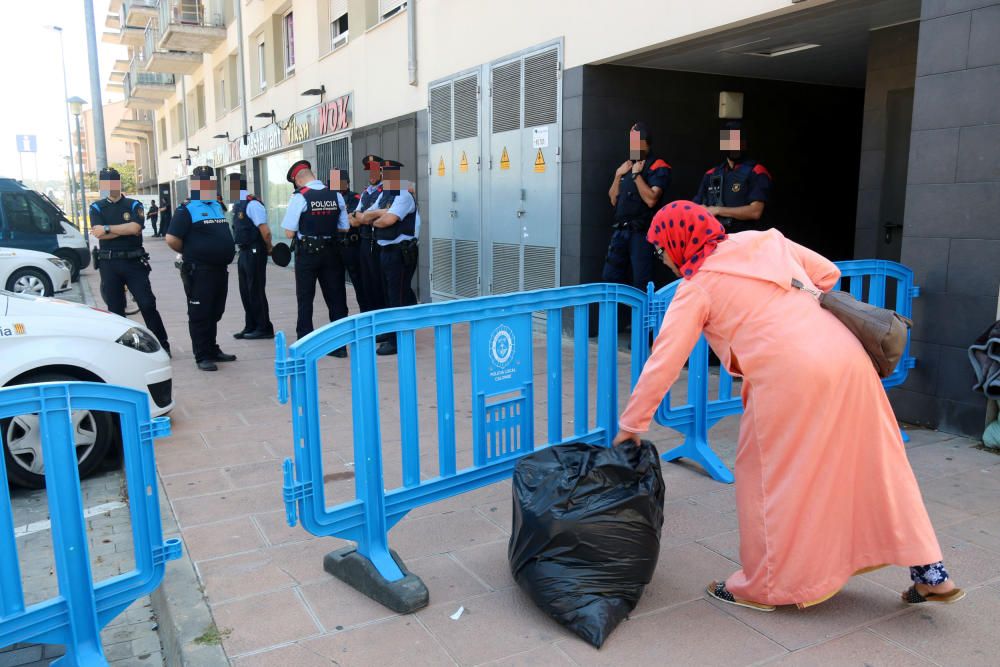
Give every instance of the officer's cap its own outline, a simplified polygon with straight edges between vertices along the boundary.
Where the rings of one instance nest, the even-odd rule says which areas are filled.
[[[634,131],[639,133],[639,140],[649,141],[650,139],[648,128],[645,122],[640,121],[636,121],[630,129],[630,131]]]
[[[291,165],[286,175],[286,178],[289,183],[295,184],[295,176],[301,171],[306,169],[311,170],[312,168],[311,163],[306,160],[300,160]]]
[[[214,170],[211,166],[205,165],[199,165],[192,170],[192,180],[208,180],[214,178]]]
[[[390,170],[398,170],[405,165],[397,161],[393,160],[382,160],[382,166],[383,170],[389,169]]]
[[[100,170],[99,180],[121,180],[120,174],[115,168],[111,167],[106,167]]]
[[[375,155],[369,154],[362,159],[362,165],[365,170],[369,170],[373,168],[379,167],[384,160],[380,157]]]

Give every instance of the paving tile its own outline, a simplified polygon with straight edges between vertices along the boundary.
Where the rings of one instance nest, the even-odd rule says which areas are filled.
[[[741,563],[739,550],[740,544],[739,531],[735,530],[699,540],[698,543],[703,545],[716,553],[737,564]]]
[[[292,443],[292,432],[290,426],[286,427],[280,424],[268,424],[266,429],[264,424],[245,425],[241,423],[224,429],[202,430],[201,434],[209,448],[228,448],[244,446],[254,443],[271,442],[283,442]],[[231,464],[236,465],[241,462],[234,460]]]
[[[284,509],[275,511],[258,513],[253,515],[254,519],[260,527],[271,546],[303,541],[314,537],[304,529],[300,523],[293,527],[288,525],[286,513]]]
[[[921,483],[921,490],[925,498],[974,515],[994,512],[1000,505],[1000,466],[991,466],[986,468],[976,469],[969,472],[927,480]]]
[[[437,667],[456,664],[430,633],[412,615],[390,619],[375,624],[327,635],[303,643],[304,647],[335,662],[342,667],[368,667],[376,665],[380,667]]]
[[[188,449],[176,451],[165,449],[158,449],[156,454],[158,471],[162,475],[169,475],[260,461],[275,460],[277,459],[263,443],[253,442],[235,446],[231,446],[211,448]]]
[[[323,569],[324,556],[330,552],[352,544],[336,538],[317,538],[310,536],[307,541],[284,545],[267,549],[274,564],[300,584],[325,581],[333,577]]]
[[[432,605],[416,613],[421,621],[461,665],[473,665],[502,658],[538,647],[568,636],[567,631],[543,614],[526,595],[515,587],[456,602]],[[460,605],[466,609],[457,621],[450,618]]]
[[[901,611],[904,607],[897,594],[861,577],[855,577],[833,598],[819,605],[802,610],[793,607],[780,607],[773,613],[763,613],[713,600],[709,602],[788,649],[793,650],[831,639]]]
[[[237,598],[247,597],[293,586],[298,582],[273,560],[271,550],[259,550],[253,552],[206,561],[198,563],[197,568],[208,598],[211,603],[218,603]]]
[[[988,587],[970,591],[966,598],[954,605],[940,605],[922,604],[905,614],[871,626],[875,633],[900,644],[941,665],[960,665],[964,667],[972,667],[996,665],[997,655],[996,619],[1000,617],[1000,587]]]
[[[269,460],[246,464],[245,465],[227,466],[218,471],[220,475],[231,482],[230,487],[238,488],[268,484],[283,483],[282,463],[276,460]]]
[[[295,590],[290,589],[211,606],[211,611],[219,631],[225,636],[227,629],[232,631],[222,639],[226,654],[232,656],[315,635],[320,631],[315,624]]]
[[[933,526],[939,531],[943,530],[957,523],[966,521],[972,518],[974,518],[975,514],[944,504],[935,500],[925,500],[925,507],[931,520]]]
[[[283,502],[280,484],[274,484],[226,491],[193,498],[179,499],[172,504],[178,521],[184,528],[277,509],[283,507]]]
[[[702,506],[686,498],[664,504],[664,521],[661,537],[661,548],[675,546],[709,537],[733,530],[738,525],[735,517]]]
[[[997,512],[966,521],[949,525],[946,530],[947,534],[960,538],[995,552],[1000,552],[1000,512]]]
[[[934,664],[907,650],[903,647],[879,637],[867,630],[859,630],[843,637],[802,649],[767,663],[769,667],[858,667],[930,667]]]
[[[619,626],[599,651],[583,641],[576,638],[558,643],[558,647],[580,666],[658,665],[662,664],[731,667],[753,664],[785,653],[783,648],[703,601],[694,601],[661,612],[626,621]]]
[[[508,556],[508,541],[505,539],[450,552],[456,559],[493,589],[497,590],[517,586],[510,572]]]
[[[513,655],[494,662],[487,663],[488,667],[571,667],[576,664],[556,645],[546,645],[541,647]]]
[[[296,643],[268,651],[235,658],[230,662],[236,667],[333,667],[337,664],[330,659],[322,656],[300,644]]]
[[[345,583],[326,573],[326,578],[314,583],[302,586],[301,591],[304,598],[326,631],[330,632],[395,616],[395,612],[372,600]]]
[[[171,499],[175,500],[188,497],[203,495],[233,488],[229,480],[217,469],[210,469],[196,472],[173,475],[162,478],[162,484]]]
[[[404,519],[391,531],[389,541],[391,546],[405,560],[435,553],[442,553],[475,544],[494,541],[506,536],[499,528],[475,511],[470,509],[457,511],[446,515],[433,515],[415,519]]]
[[[427,587],[429,592],[430,600],[435,603],[443,603],[461,599],[487,592],[489,588],[480,582],[448,554],[438,554],[408,561],[406,565],[409,570],[419,576]]]
[[[704,597],[706,585],[713,580],[720,580],[739,568],[736,564],[704,546],[696,543],[690,543],[680,546],[661,550],[657,566],[651,581],[645,588],[633,615],[639,615]]]
[[[937,443],[933,443],[907,451],[908,458],[915,473],[921,480],[967,472],[1000,465],[1000,457],[974,447],[970,441],[963,439],[956,439]]]

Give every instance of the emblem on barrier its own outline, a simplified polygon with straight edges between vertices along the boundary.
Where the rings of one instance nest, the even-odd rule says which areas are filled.
[[[490,339],[489,349],[492,360],[499,367],[503,368],[510,364],[514,357],[515,347],[515,339],[513,331],[506,325],[500,325],[493,332]]]

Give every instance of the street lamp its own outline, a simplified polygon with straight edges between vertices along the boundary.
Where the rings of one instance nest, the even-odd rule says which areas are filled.
[[[72,153],[72,134],[70,122],[70,115],[68,105],[65,110],[66,127],[68,143],[69,157],[69,172],[70,190],[68,198],[71,204],[71,211],[74,219],[78,225],[86,227],[85,223],[81,221],[78,215],[74,190],[76,186],[76,182],[73,176]],[[64,99],[68,99],[68,93],[66,67],[65,55],[63,41],[63,30],[60,26],[52,25],[48,25],[47,28],[57,32],[59,36],[63,71],[64,93]]]
[[[85,239],[89,243],[89,225],[86,220],[87,214],[83,157],[83,150],[81,136],[80,116],[82,108],[86,101],[79,97],[75,96],[66,100],[71,112],[75,117],[78,149],[80,188],[81,208],[81,222]]]

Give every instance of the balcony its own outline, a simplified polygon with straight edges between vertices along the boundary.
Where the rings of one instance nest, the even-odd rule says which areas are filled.
[[[163,101],[172,95],[175,91],[175,80],[173,74],[151,73],[140,71],[138,59],[133,59],[128,72],[123,79],[123,85],[125,100],[125,108],[130,109],[156,110],[162,105]]]
[[[183,51],[173,51],[159,48],[161,33],[158,26],[154,22],[150,22],[146,28],[143,55],[144,59],[142,64],[144,71],[156,73],[183,74],[192,74],[201,66],[203,59],[202,54]]]
[[[112,130],[112,136],[132,141],[149,140],[154,130],[153,124],[152,120],[144,120],[138,119],[122,118]]]
[[[117,39],[107,39],[108,33],[104,33],[102,40],[110,43],[134,47],[141,47],[144,42],[144,29],[140,28],[132,27],[122,24],[117,33]]]
[[[150,20],[154,20],[158,18],[159,14],[158,5],[158,0],[124,0],[121,5],[120,13],[121,19],[121,24],[136,28],[144,28]]]
[[[107,13],[105,20],[105,27],[111,30],[115,31],[119,30],[120,26],[120,18],[119,14],[115,13]]]
[[[159,49],[169,51],[184,51],[198,53],[210,52],[226,40],[227,31],[225,25],[221,0],[161,0],[159,4],[159,26],[161,33],[158,45]]]

